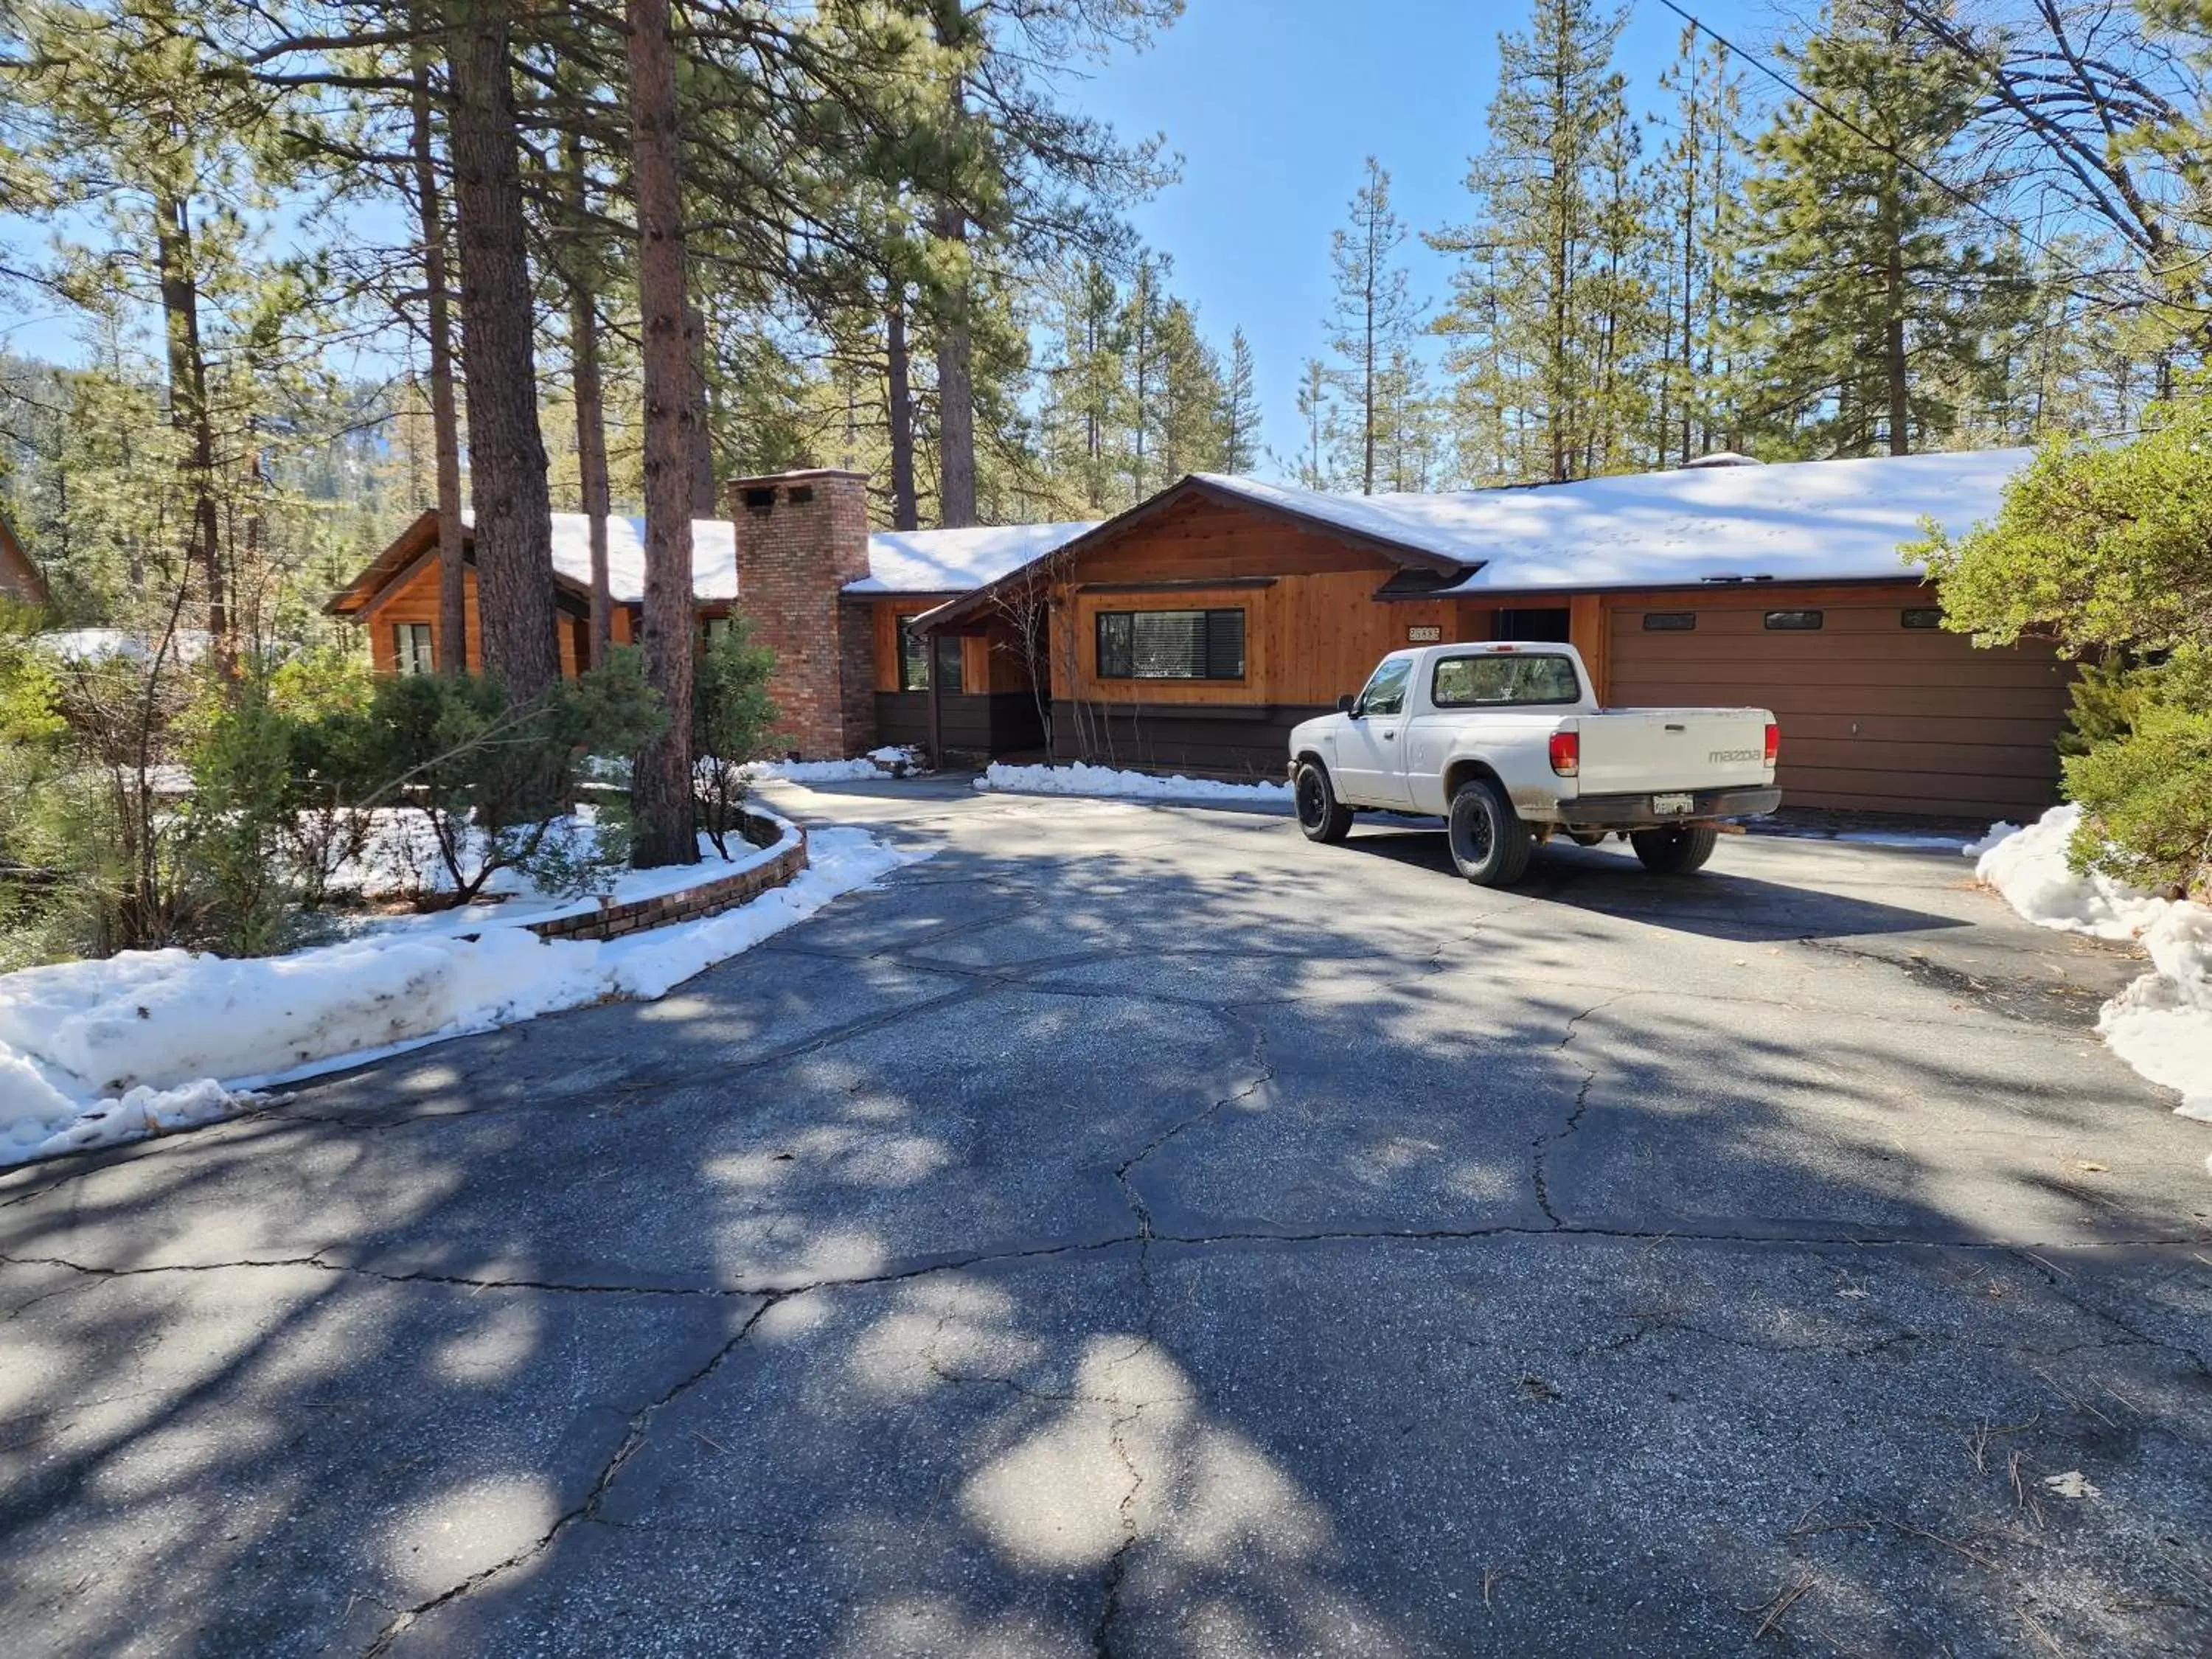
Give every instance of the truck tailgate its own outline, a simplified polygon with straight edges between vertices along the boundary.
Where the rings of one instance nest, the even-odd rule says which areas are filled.
[[[1579,794],[1595,795],[1762,785],[1767,781],[1764,732],[1771,715],[1761,709],[1638,708],[1577,717],[1580,737]]]

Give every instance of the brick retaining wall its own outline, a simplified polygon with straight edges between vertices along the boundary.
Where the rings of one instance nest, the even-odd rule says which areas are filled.
[[[763,863],[735,873],[654,897],[617,904],[603,904],[599,909],[526,926],[547,940],[608,940],[641,931],[717,915],[792,880],[808,866],[808,846],[805,829],[792,825],[798,838],[793,845]],[[743,823],[746,839],[757,846],[772,845],[785,833],[785,825],[760,814],[747,812]]]

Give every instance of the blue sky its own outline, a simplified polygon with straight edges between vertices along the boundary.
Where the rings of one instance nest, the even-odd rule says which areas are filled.
[[[1522,26],[1526,0],[1500,7],[1451,0],[1188,0],[1184,16],[1142,55],[1122,54],[1067,91],[1070,101],[1115,124],[1127,137],[1159,131],[1182,157],[1182,180],[1133,216],[1145,239],[1175,258],[1173,290],[1198,307],[1203,330],[1220,344],[1241,325],[1257,358],[1267,445],[1286,453],[1297,447],[1296,382],[1304,358],[1322,354],[1322,320],[1330,303],[1329,234],[1342,222],[1370,153],[1391,173],[1395,209],[1415,234],[1404,251],[1416,295],[1440,303],[1449,295],[1449,264],[1419,245],[1418,231],[1467,219],[1468,159],[1484,145],[1486,112],[1495,83],[1498,34]],[[1654,0],[1642,0],[1631,18],[1618,56],[1635,110],[1659,108],[1658,74],[1673,59],[1683,24]],[[1761,0],[1716,0],[1686,8],[1747,49],[1769,46],[1784,19]]]
[[[1330,303],[1328,246],[1371,153],[1392,175],[1395,209],[1414,233],[1403,252],[1417,296],[1440,304],[1449,294],[1449,264],[1420,244],[1419,231],[1466,220],[1471,210],[1464,183],[1470,157],[1481,149],[1497,65],[1497,35],[1524,24],[1527,0],[1497,8],[1455,0],[1188,0],[1185,15],[1143,53],[1122,52],[1063,86],[1069,102],[1114,124],[1127,137],[1160,132],[1182,159],[1182,180],[1133,211],[1139,234],[1174,259],[1173,290],[1196,306],[1206,333],[1224,349],[1232,327],[1243,327],[1255,355],[1267,446],[1287,455],[1298,443],[1295,389],[1303,360],[1322,352],[1322,319]],[[1638,112],[1662,108],[1656,77],[1675,54],[1682,23],[1654,0],[1638,0],[1617,58]],[[1773,0],[1712,0],[1689,8],[1747,49],[1767,50],[1786,18]],[[79,355],[73,324],[33,305],[32,316],[0,315],[0,347],[65,361]],[[15,221],[0,232],[35,246],[43,235]],[[1747,75],[1749,98],[1763,100],[1772,88]],[[1647,149],[1665,142],[1656,131],[1647,133]]]

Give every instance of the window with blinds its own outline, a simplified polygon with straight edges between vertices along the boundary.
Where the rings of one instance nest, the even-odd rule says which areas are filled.
[[[1099,612],[1096,618],[1096,659],[1097,677],[1110,679],[1182,679],[1238,681],[1245,678],[1245,612],[1241,607],[1207,610]]]

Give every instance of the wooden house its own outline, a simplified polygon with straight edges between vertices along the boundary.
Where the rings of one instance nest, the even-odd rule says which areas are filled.
[[[1455,494],[1343,496],[1240,478],[1197,476],[915,620],[931,641],[1002,629],[1011,617],[1048,614],[1052,750],[1059,757],[1230,775],[1280,775],[1288,729],[1358,689],[1381,655],[1409,643],[1511,638],[1572,641],[1609,703],[1762,705],[1776,711],[1784,733],[1780,782],[1792,805],[1984,818],[2037,812],[2053,800],[2069,671],[2045,644],[1987,651],[1942,628],[1937,598],[1901,551],[1932,520],[1960,530],[1995,513],[2003,483],[2029,457],[2018,451],[1763,465],[1731,456],[1677,471]]]

